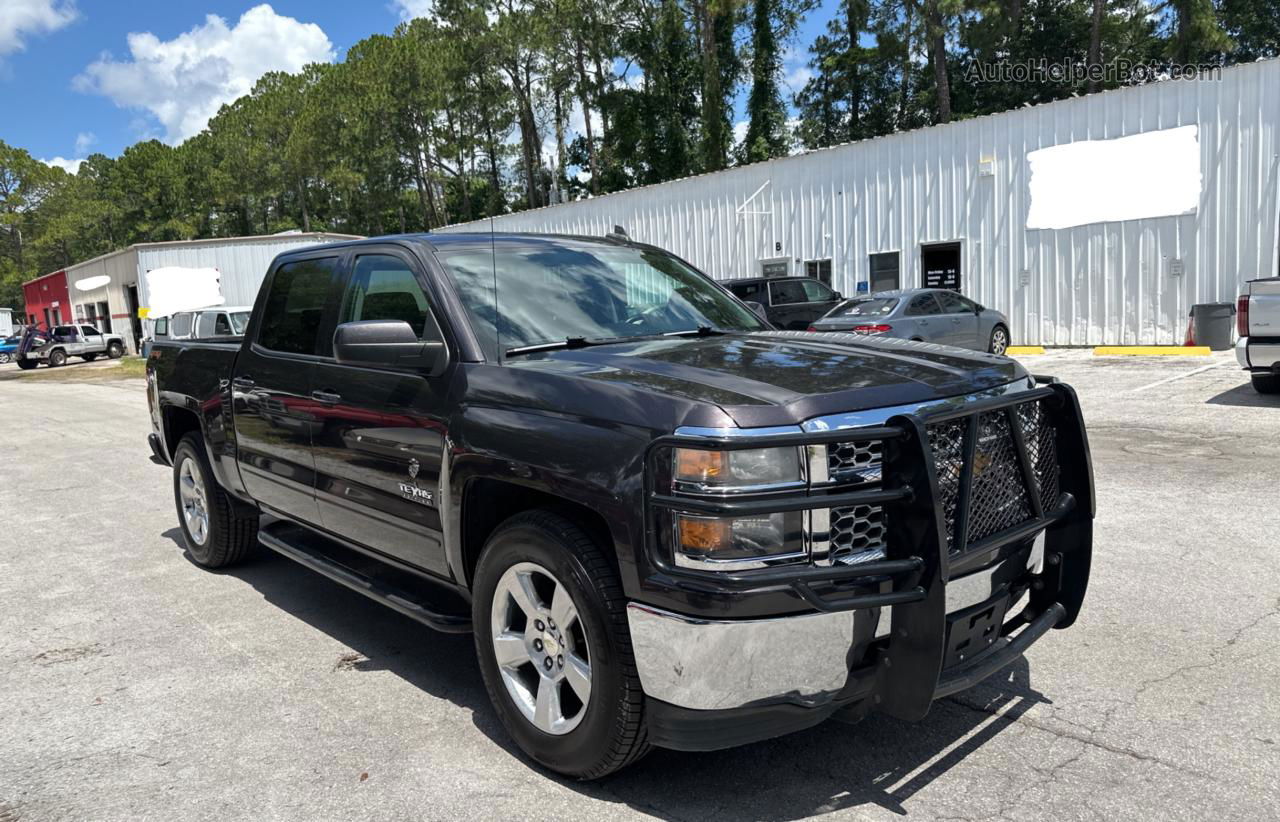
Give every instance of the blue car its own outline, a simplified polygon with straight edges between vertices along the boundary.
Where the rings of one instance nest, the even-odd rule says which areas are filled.
[[[16,334],[0,341],[0,364],[4,364],[13,360],[21,338],[21,334]]]
[[[845,300],[808,328],[812,331],[841,331],[929,342],[1003,355],[1009,346],[1010,336],[1008,319],[1000,312],[980,305],[953,291],[945,289],[908,289],[882,292]]]

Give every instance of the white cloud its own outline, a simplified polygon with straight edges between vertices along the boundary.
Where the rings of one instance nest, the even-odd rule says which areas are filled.
[[[398,11],[401,18],[405,20],[409,20],[421,17],[434,17],[436,12],[435,7],[435,0],[395,0],[394,6]]]
[[[89,148],[97,142],[97,138],[95,134],[91,132],[80,132],[77,136],[75,143],[75,152],[78,156],[86,154]]]
[[[25,36],[50,33],[68,25],[79,16],[73,0],[3,0],[0,4],[0,56],[22,50]]]
[[[121,107],[145,109],[164,127],[166,140],[174,144],[201,131],[220,106],[248,93],[258,78],[270,71],[297,71],[310,62],[330,62],[334,57],[333,45],[319,26],[275,13],[271,6],[264,3],[245,12],[233,28],[220,16],[207,15],[204,23],[166,42],[149,32],[128,34],[131,59],[118,61],[107,53],[91,64],[74,81],[78,90],[105,95]]]
[[[799,93],[814,75],[808,64],[808,55],[794,46],[785,49],[783,56],[783,81],[792,94]]]
[[[749,122],[745,120],[733,123],[733,141],[735,146],[740,146],[745,140],[749,127]]]
[[[81,164],[85,162],[85,158],[71,159],[64,158],[59,155],[51,159],[42,159],[41,162],[49,166],[61,168],[71,174],[76,174],[80,168]]]

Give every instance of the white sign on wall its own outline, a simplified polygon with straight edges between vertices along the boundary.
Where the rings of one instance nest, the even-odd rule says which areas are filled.
[[[1026,225],[1027,229],[1059,229],[1091,224],[1195,213],[1202,190],[1198,126],[1192,125],[1107,140],[1078,141],[1029,152],[1027,158],[1030,170],[1030,203]]]
[[[153,318],[167,316],[173,313],[224,304],[225,300],[221,292],[219,272],[213,268],[191,268],[172,266],[147,271],[148,316]]]

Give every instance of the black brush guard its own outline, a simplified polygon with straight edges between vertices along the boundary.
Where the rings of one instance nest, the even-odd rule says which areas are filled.
[[[1077,396],[1069,386],[1038,376],[1036,389],[923,413],[898,415],[875,427],[740,438],[663,437],[650,452],[650,477],[655,476],[659,455],[681,446],[720,450],[738,450],[872,440],[884,442],[883,481],[876,490],[781,492],[736,501],[669,495],[650,489],[649,502],[654,508],[693,514],[737,516],[860,505],[883,505],[887,527],[885,559],[846,566],[791,566],[734,572],[713,572],[676,567],[659,554],[651,560],[673,578],[705,586],[705,590],[745,593],[788,587],[816,610],[830,612],[893,606],[892,630],[877,659],[875,698],[877,709],[904,719],[922,719],[935,699],[963,690],[1011,663],[1050,629],[1070,627],[1079,613],[1089,578],[1095,505],[1089,447]],[[946,590],[948,579],[996,563],[1023,550],[1028,539],[1045,532],[1044,570],[1032,578],[1028,607],[1004,623],[995,645],[969,663],[943,669],[947,637]],[[1032,519],[970,544],[966,538],[978,415],[1003,411],[1009,420],[1032,511]],[[954,526],[958,551],[948,551],[943,511],[938,502],[938,479],[925,426],[966,417],[969,425]],[[1053,507],[1044,511],[1015,407],[1040,400],[1055,432],[1060,491]]]

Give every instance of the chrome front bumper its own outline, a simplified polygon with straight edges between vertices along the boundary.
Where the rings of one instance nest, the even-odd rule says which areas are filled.
[[[779,700],[814,706],[828,700],[848,683],[851,668],[862,661],[849,658],[857,636],[887,637],[892,620],[892,607],[816,613],[756,620],[714,620],[689,617],[635,602],[628,604],[627,614],[638,671],[644,691],[649,697],[683,708],[699,710],[731,709],[763,701]],[[946,612],[951,614],[989,600],[995,593],[997,576],[1009,572],[1004,562],[950,581],[946,587]],[[1024,562],[1028,570],[1039,573],[1044,557],[1044,533],[1036,537],[1029,553],[1020,553],[1005,562]],[[1011,603],[1007,614],[1017,614],[1022,602]]]

